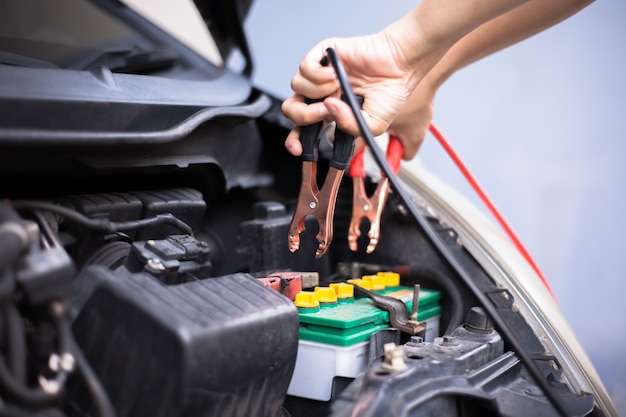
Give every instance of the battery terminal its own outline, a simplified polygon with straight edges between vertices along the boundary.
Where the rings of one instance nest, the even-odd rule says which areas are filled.
[[[320,303],[318,297],[316,293],[312,291],[302,291],[297,293],[295,297],[294,303],[298,309],[300,313],[311,313],[319,311],[320,307]]]

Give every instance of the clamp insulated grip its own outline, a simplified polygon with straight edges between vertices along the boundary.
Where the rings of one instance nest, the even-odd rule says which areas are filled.
[[[348,134],[339,128],[335,129],[335,135],[333,145],[333,156],[330,162],[330,166],[334,167],[341,170],[345,170],[350,164],[354,151],[356,139],[356,136]],[[363,96],[357,96],[356,98],[360,108],[364,100]],[[342,100],[347,102],[347,97],[342,93]]]
[[[404,148],[402,142],[396,136],[390,135],[389,138],[389,142],[387,147],[386,158],[389,165],[393,172],[397,174],[400,168],[402,159],[404,152]]]
[[[330,166],[334,167],[340,170],[345,170],[350,165],[350,161],[355,148],[355,136],[346,133],[340,129],[336,129],[333,145],[333,154],[332,159],[330,162]]]
[[[319,122],[314,124],[300,127],[300,141],[302,145],[302,153],[301,157],[303,161],[317,161],[319,154],[319,147],[320,135],[323,124],[323,122]]]
[[[300,136],[299,138],[302,145],[302,155],[301,157],[303,161],[317,161],[319,156],[319,144],[321,131],[324,123],[321,121],[313,124],[300,127]],[[323,101],[323,99],[313,99],[305,98],[305,102],[309,104]]]
[[[365,178],[364,159],[364,154],[366,150],[366,146],[363,146],[354,156],[350,164],[349,171],[349,175],[354,178]]]

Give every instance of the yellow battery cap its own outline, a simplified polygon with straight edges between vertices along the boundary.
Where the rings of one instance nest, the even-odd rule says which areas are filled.
[[[385,277],[384,276],[374,275],[365,275],[361,278],[365,281],[370,281],[371,283],[371,289],[374,291],[380,291],[385,289],[386,287]]]
[[[377,273],[378,276],[382,276],[384,278],[386,286],[391,287],[400,286],[400,274],[395,272],[387,271],[382,271]]]
[[[367,280],[359,279],[350,279],[346,282],[352,283],[351,284],[359,286],[368,290],[372,290],[372,285],[371,281]]]
[[[329,285],[335,292],[338,299],[348,299],[354,297],[354,286],[347,283],[332,283]]]
[[[295,302],[296,307],[305,308],[312,308],[319,307],[319,301],[316,293],[311,291],[302,291],[297,293],[295,297],[294,304]]]
[[[320,303],[337,303],[337,295],[333,288],[327,287],[314,287],[314,291]]]

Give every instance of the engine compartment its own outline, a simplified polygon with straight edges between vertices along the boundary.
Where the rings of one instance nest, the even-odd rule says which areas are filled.
[[[412,220],[402,202],[391,194],[384,212],[379,245],[374,253],[348,249],[347,238],[352,193],[350,181],[344,179],[336,202],[334,239],[328,252],[321,259],[314,259],[316,222],[307,222],[299,251],[290,253],[286,239],[297,191],[299,161],[281,148],[287,129],[276,103],[261,117],[227,117],[210,121],[179,140],[164,144],[130,143],[114,150],[90,146],[34,150],[19,166],[12,159],[21,149],[10,145],[3,154],[4,217],[25,227],[29,243],[7,254],[6,273],[15,285],[5,288],[7,338],[3,344],[13,368],[2,375],[3,399],[38,416],[261,416],[265,417],[350,416],[499,416],[558,415],[486,314],[479,302],[441,257],[431,241]],[[571,392],[558,365],[517,310],[510,292],[497,286],[464,247],[455,230],[444,224],[417,195],[415,203],[441,244],[445,245],[514,330],[555,390],[577,416],[593,413],[593,396]],[[321,146],[320,175],[330,148],[328,141]],[[333,321],[344,314],[356,317],[357,325]],[[381,288],[374,287],[381,273],[393,275]],[[20,170],[27,187],[9,181]],[[319,312],[327,312],[326,322],[311,318]],[[44,158],[47,165],[25,171]],[[348,297],[335,285],[348,284]],[[377,179],[368,177],[368,187],[374,187]],[[421,317],[431,307],[436,312]]]

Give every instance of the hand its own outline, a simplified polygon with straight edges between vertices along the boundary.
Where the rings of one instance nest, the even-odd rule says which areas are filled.
[[[339,98],[341,90],[337,76],[333,67],[329,65],[325,66],[320,63],[328,47],[334,48],[347,74],[354,94],[364,97],[362,112],[363,117],[374,137],[385,132],[400,110],[423,74],[415,69],[420,66],[410,66],[403,53],[383,31],[369,36],[350,38],[335,38],[325,40],[309,51],[300,65],[298,73],[293,77],[291,85],[295,93],[282,103],[282,112],[298,126],[311,124],[321,120],[334,121],[345,131],[359,136],[360,131],[350,107]],[[299,128],[295,127],[289,134],[285,142],[286,147],[293,155],[300,155]],[[326,98],[321,102],[306,105],[305,98]]]
[[[298,126],[311,124],[323,120],[330,122],[334,120],[341,129],[357,136],[361,134],[352,111],[347,104],[340,100],[340,86],[333,67],[320,64],[327,48],[332,47],[342,63],[354,94],[364,97],[362,110],[363,119],[374,136],[378,136],[387,130],[401,111],[403,106],[423,78],[457,41],[481,25],[516,8],[530,0],[508,0],[469,2],[459,2],[455,0],[422,0],[414,9],[376,34],[359,37],[326,39],[307,53],[291,83],[294,95],[283,102],[282,108],[283,114]],[[405,159],[409,159],[415,155],[423,139],[432,115],[432,97],[428,106],[416,96],[416,102],[411,102],[391,128],[390,133],[395,134],[402,140],[406,150]],[[302,151],[299,139],[299,130],[296,126],[289,134],[284,145],[293,155],[300,155]],[[323,102],[305,104],[305,97],[313,99],[324,98]],[[489,49],[477,48],[479,53],[485,53]],[[462,64],[465,59],[460,59],[456,66]],[[411,120],[416,115],[420,120]]]

